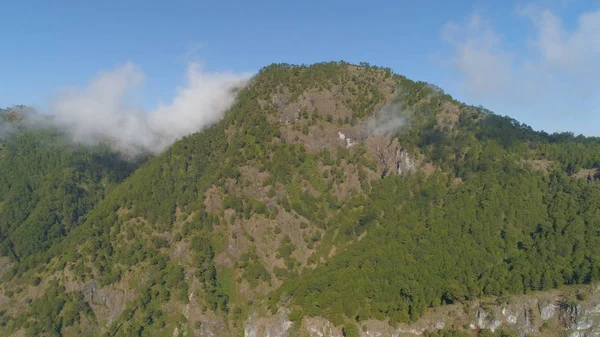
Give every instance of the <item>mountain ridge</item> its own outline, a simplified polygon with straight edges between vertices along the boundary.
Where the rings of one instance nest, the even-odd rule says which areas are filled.
[[[244,323],[253,313],[287,307],[292,325],[298,328],[303,317],[324,316],[335,326],[353,326],[370,319],[389,319],[391,324],[418,320],[427,308],[491,295],[498,296],[595,281],[598,277],[596,241],[598,183],[575,177],[578,171],[598,169],[600,143],[597,138],[575,137],[570,133],[549,135],[480,108],[460,104],[435,86],[407,79],[384,68],[335,62],[303,66],[276,64],[263,68],[238,95],[235,103],[219,123],[175,142],[170,148],[130,171],[110,165],[123,178],[95,203],[83,221],[44,250],[27,257],[3,274],[3,324],[10,333],[65,335],[75,334],[148,335],[188,331],[195,336],[244,333]],[[548,161],[540,171],[532,168],[542,160]],[[63,303],[47,312],[46,303]],[[0,202],[0,211],[7,211],[5,197]],[[559,272],[547,270],[551,263]],[[34,297],[29,290],[40,289]]]

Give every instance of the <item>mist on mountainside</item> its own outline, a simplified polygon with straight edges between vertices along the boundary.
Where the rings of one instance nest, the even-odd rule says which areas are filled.
[[[0,140],[4,139],[6,137],[11,133],[14,131],[14,127],[10,124],[8,122],[0,121]]]
[[[174,97],[171,102],[159,104],[156,109],[149,111],[143,109],[136,95],[144,80],[145,76],[139,67],[132,63],[127,63],[112,70],[99,73],[89,81],[85,87],[75,87],[63,88],[51,103],[47,115],[26,113],[22,125],[27,128],[36,128],[55,127],[66,132],[74,142],[89,145],[95,145],[101,142],[108,142],[115,150],[131,154],[146,153],[160,153],[178,139],[216,123],[234,101],[237,91],[245,86],[250,74],[218,73],[206,72],[200,63],[193,62],[188,65],[185,83],[176,89]],[[4,122],[0,127],[0,137],[5,136],[15,128]]]
[[[406,109],[401,103],[393,103],[385,106],[362,124],[361,128],[370,135],[386,135],[400,131],[409,125],[410,118],[411,114],[410,110]]]
[[[213,73],[205,72],[199,63],[189,63],[186,75],[186,83],[177,89],[174,99],[168,104],[161,104],[154,111],[145,111],[133,100],[135,91],[143,83],[144,75],[138,67],[130,62],[111,71],[102,73],[91,80],[86,87],[64,90],[53,103],[51,109],[54,123],[72,135],[74,141],[86,144],[93,144],[105,140],[114,142],[117,147],[129,151],[159,153],[179,138],[202,129],[217,122],[234,101],[236,90],[244,86],[248,76],[229,73]]]

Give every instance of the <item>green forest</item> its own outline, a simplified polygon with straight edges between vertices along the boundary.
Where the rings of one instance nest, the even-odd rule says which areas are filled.
[[[598,281],[600,276],[600,139],[567,133],[549,134],[484,109],[458,102],[438,88],[365,63],[355,67],[342,61],[303,66],[275,64],[263,68],[250,82],[221,121],[203,131],[184,137],[160,155],[126,161],[107,144],[91,147],[71,143],[66,133],[50,129],[29,130],[3,110],[2,117],[17,130],[0,141],[0,254],[12,264],[2,275],[2,292],[19,311],[0,307],[0,324],[9,334],[22,329],[29,336],[65,336],[69,335],[144,336],[171,335],[173,330],[201,331],[203,322],[184,317],[180,310],[196,300],[203,316],[224,318],[230,335],[243,335],[243,325],[253,311],[264,307],[273,314],[286,305],[296,330],[304,317],[322,316],[343,329],[346,336],[359,335],[356,326],[369,319],[386,320],[392,325],[417,321],[430,308],[491,296],[503,297]],[[385,136],[433,169],[403,175],[389,174],[366,140],[348,148],[309,150],[312,135],[338,128],[360,128],[381,105],[402,103],[403,112],[410,111],[410,125]],[[132,295],[116,319],[109,323],[97,314],[79,291],[65,289],[66,280],[108,288],[127,287]],[[350,114],[305,107],[292,126],[280,122],[281,108],[272,103],[274,94],[286,96],[288,106],[315,92],[336,92],[336,105],[344,107]],[[463,336],[463,330],[442,330],[426,336]],[[43,296],[32,300],[25,289],[45,286]],[[213,206],[206,202],[209,189],[221,200]],[[452,118],[446,118],[448,105],[454,106]],[[511,336],[504,329],[494,335]],[[183,248],[185,258],[174,253]]]
[[[19,262],[36,253],[42,253],[66,236],[71,230],[85,222],[87,214],[94,206],[111,188],[119,183],[135,169],[136,164],[124,160],[105,146],[90,149],[83,146],[68,144],[65,135],[55,130],[23,130],[3,142],[0,163],[0,252]]]

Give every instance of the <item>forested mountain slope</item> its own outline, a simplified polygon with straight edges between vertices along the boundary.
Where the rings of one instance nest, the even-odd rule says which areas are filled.
[[[592,283],[600,278],[600,220],[600,139],[538,132],[511,119],[455,101],[437,87],[393,74],[389,69],[335,62],[303,66],[276,64],[262,69],[248,84],[219,124],[183,138],[161,155],[147,159],[141,166],[125,161],[106,147],[88,148],[59,142],[64,135],[52,130],[23,130],[11,133],[2,143],[0,158],[0,228],[6,265],[0,295],[1,324],[4,335],[59,336],[85,335],[142,336],[172,335],[225,336],[249,334],[249,323],[282,311],[291,322],[280,334],[297,335],[308,317],[324,317],[350,337],[366,320],[387,320],[393,325],[418,320],[428,308],[491,296],[506,296],[574,284]]]
[[[18,110],[0,110],[0,121],[6,130],[11,129],[0,141],[0,248],[2,255],[10,257],[12,261],[27,264],[27,258],[37,253],[42,253],[66,236],[73,229],[84,222],[88,213],[107,191],[120,182],[135,169],[135,164],[124,160],[104,146],[100,146],[92,148],[70,144],[64,134],[56,130],[48,129],[26,130],[21,124],[23,116]]]

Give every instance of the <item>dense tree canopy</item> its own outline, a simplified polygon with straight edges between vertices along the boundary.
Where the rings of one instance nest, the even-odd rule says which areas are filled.
[[[24,130],[12,134],[2,142],[2,153],[0,161],[0,252],[17,260],[25,258],[35,253],[43,252],[69,233],[72,229],[84,223],[89,212],[111,187],[121,182],[135,168],[136,164],[121,159],[104,145],[92,148],[71,144],[62,133],[51,130]]]

